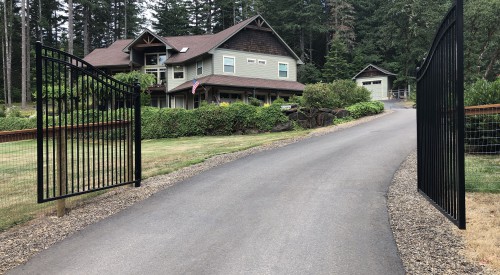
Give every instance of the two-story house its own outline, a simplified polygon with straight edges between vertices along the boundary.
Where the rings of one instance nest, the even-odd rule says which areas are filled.
[[[255,97],[268,104],[280,96],[286,100],[292,95],[301,95],[305,86],[297,81],[297,65],[302,64],[301,60],[272,28],[259,14],[216,34],[169,37],[162,37],[149,30],[143,31],[136,39],[118,40],[107,48],[94,50],[83,59],[87,62],[111,74],[136,70],[155,75],[158,83],[149,89],[153,106],[190,109],[198,107],[201,101],[216,102],[233,102],[237,100],[248,102],[248,97]],[[193,94],[194,79],[200,83]]]

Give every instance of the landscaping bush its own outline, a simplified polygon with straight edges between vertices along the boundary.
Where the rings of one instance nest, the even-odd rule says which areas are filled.
[[[319,83],[306,85],[303,93],[302,100],[303,106],[314,108],[345,108],[346,106],[350,106],[360,102],[366,102],[370,100],[371,96],[370,92],[366,88],[358,86],[356,83],[350,80],[337,80],[330,83]]]
[[[315,108],[334,108],[339,107],[339,100],[336,94],[332,90],[332,85],[328,83],[318,83],[314,84],[310,84],[306,85],[303,92],[302,99],[304,107]]]
[[[334,106],[340,108],[353,105],[357,103],[370,101],[371,97],[371,92],[364,87],[359,86],[351,80],[336,80],[331,83],[331,89],[337,96],[339,106]]]
[[[356,119],[361,117],[366,116],[372,115],[380,113],[384,110],[384,104],[378,101],[370,101],[368,102],[360,102],[346,108],[350,113],[350,116]]]
[[[478,80],[471,84],[466,86],[464,96],[464,106],[471,106],[491,104],[500,104],[500,78],[498,78],[493,82],[489,82],[483,79]]]
[[[1,105],[0,108],[0,117],[6,117],[5,108],[5,106]]]
[[[255,119],[256,125],[258,130],[263,131],[269,131],[278,124],[283,123],[289,121],[288,117],[282,112],[280,104],[273,104],[271,105],[258,108],[257,107],[257,111],[255,115]]]
[[[31,118],[9,117],[0,117],[0,131],[10,131],[28,129],[34,129],[37,127],[36,124],[36,118]]]

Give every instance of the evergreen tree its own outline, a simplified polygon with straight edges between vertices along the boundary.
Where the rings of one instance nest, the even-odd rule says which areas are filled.
[[[189,34],[190,27],[189,24],[189,17],[187,9],[185,3],[180,1],[172,0],[165,0],[167,1],[160,2],[152,8],[155,14],[155,16],[157,21],[153,23],[153,26],[158,33],[163,36],[176,36]]]
[[[342,39],[338,37],[334,37],[331,43],[330,50],[326,58],[326,62],[323,69],[323,79],[327,82],[331,82],[335,80],[342,79],[349,79],[352,77],[351,72],[351,68],[349,64],[348,58],[349,58],[347,47]]]

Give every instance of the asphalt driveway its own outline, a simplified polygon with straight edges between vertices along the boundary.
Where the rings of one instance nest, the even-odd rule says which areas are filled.
[[[276,149],[255,154],[218,167],[179,183],[107,219],[90,226],[36,256],[26,264],[13,270],[8,274],[405,274],[391,231],[386,206],[386,193],[394,173],[409,153],[416,148],[415,110],[397,110],[391,114],[364,124]]]

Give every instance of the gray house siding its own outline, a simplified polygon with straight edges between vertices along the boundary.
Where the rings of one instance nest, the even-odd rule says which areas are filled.
[[[297,62],[294,58],[287,56],[280,56],[265,54],[247,52],[224,49],[216,49],[213,56],[214,68],[214,74],[227,75],[231,75],[243,77],[259,78],[266,79],[281,80],[296,81],[297,67]],[[223,73],[223,56],[234,57],[235,59],[235,73]],[[288,77],[286,78],[279,77],[278,63],[288,63]],[[254,64],[248,63],[247,59],[253,59],[256,61]],[[266,64],[265,65],[259,64],[259,60],[265,60]]]

